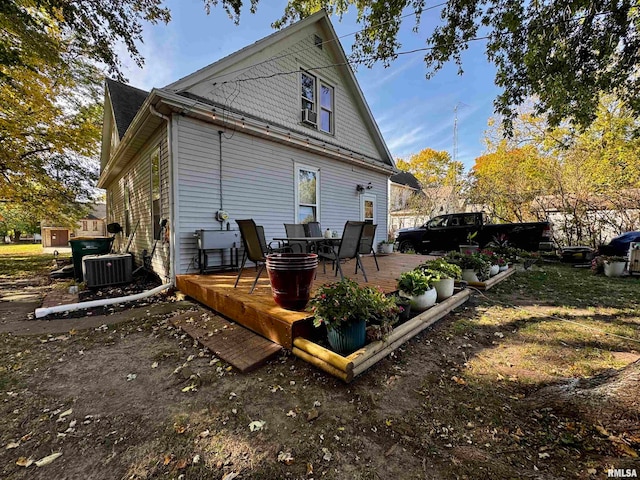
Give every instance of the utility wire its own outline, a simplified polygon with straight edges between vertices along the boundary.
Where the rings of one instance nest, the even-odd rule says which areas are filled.
[[[225,73],[224,76],[230,75],[254,68],[260,65],[271,62],[294,55],[334,42],[339,42],[339,40],[359,33],[391,23],[391,19],[362,29],[345,34],[341,36],[320,42],[311,46],[305,47],[298,50],[267,59],[260,62]],[[446,5],[448,2],[443,2],[423,9],[420,13],[438,8]],[[399,17],[400,20],[413,16],[418,15],[418,12],[413,12]],[[215,82],[214,85],[222,85],[222,83],[217,84]]]

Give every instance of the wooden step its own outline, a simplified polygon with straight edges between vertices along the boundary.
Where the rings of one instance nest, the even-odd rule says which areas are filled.
[[[201,311],[197,312],[189,312],[171,318],[171,323],[182,330],[223,360],[242,372],[248,372],[258,367],[281,351],[281,346],[264,338],[241,326],[211,312]]]

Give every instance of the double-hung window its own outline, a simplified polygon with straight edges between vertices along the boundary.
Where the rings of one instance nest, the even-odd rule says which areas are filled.
[[[298,165],[296,168],[295,190],[296,188],[296,221],[299,223],[307,223],[313,221],[319,221],[319,169],[302,165]]]
[[[334,88],[326,82],[305,71],[301,71],[300,83],[301,89],[301,107],[317,114],[317,128],[321,131],[328,133],[334,133]]]

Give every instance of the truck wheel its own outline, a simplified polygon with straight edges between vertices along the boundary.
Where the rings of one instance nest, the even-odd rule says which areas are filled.
[[[398,248],[401,253],[406,253],[412,250],[416,251],[415,250],[412,243],[409,241],[401,241]]]

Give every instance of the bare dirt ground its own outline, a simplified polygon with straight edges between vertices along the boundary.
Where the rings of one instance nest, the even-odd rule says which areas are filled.
[[[51,285],[42,276],[18,280],[0,279],[0,479],[150,479],[155,478],[212,479],[291,479],[607,478],[607,468],[640,468],[637,453],[640,449],[639,314],[637,280],[628,279],[619,306],[591,306],[563,300],[558,303],[543,301],[537,295],[549,286],[550,278],[538,279],[540,272],[520,272],[502,285],[466,305],[416,337],[347,386],[287,353],[250,374],[239,374],[170,325],[169,316],[191,309],[194,315],[211,314],[192,302],[164,298],[106,316],[38,321],[27,319]],[[556,319],[570,318],[600,330],[592,332]],[[28,464],[45,458],[44,465]]]

